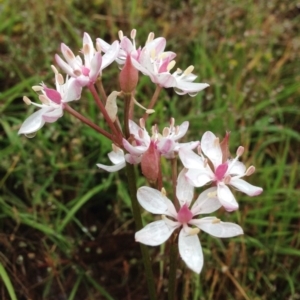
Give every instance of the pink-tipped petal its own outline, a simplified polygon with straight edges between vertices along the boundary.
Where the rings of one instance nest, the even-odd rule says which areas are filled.
[[[82,90],[82,86],[79,79],[71,78],[66,83],[66,93],[63,98],[63,102],[69,102],[71,101],[80,99]]]
[[[220,165],[216,168],[215,173],[216,179],[217,181],[221,181],[223,178],[228,169],[228,164],[226,163],[224,163]]]
[[[90,81],[91,83],[95,83],[99,74],[100,74],[102,61],[102,56],[100,52],[96,52],[91,61],[91,67],[89,75]]]
[[[259,187],[252,185],[244,180],[239,178],[232,177],[229,184],[233,186],[238,190],[250,196],[255,196],[260,195],[263,191],[264,190],[260,187]]]
[[[54,122],[58,119],[63,116],[63,110],[62,106],[60,106],[56,108],[52,108],[52,110],[50,110],[44,113],[42,117],[43,118],[45,122],[49,123],[53,123]]]
[[[178,242],[180,256],[189,268],[193,271],[199,274],[201,272],[203,265],[203,255],[201,245],[199,239],[197,235],[188,235],[184,232],[183,228],[180,232],[179,237],[179,244]]]
[[[50,88],[44,87],[43,90],[48,98],[52,101],[57,104],[60,104],[62,99],[61,94],[56,90]]]

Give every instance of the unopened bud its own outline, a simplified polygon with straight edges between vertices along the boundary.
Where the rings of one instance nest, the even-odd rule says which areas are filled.
[[[158,178],[159,173],[159,169],[160,157],[157,149],[155,143],[151,141],[148,149],[142,156],[141,163],[141,167],[143,175],[144,175],[151,184],[155,184]]]
[[[138,80],[138,70],[133,66],[130,55],[127,55],[125,63],[123,68],[120,73],[119,78],[120,85],[121,89],[124,93],[130,93],[136,88]]]

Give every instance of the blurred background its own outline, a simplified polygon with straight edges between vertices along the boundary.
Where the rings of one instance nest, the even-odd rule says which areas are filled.
[[[94,41],[99,37],[109,42],[116,41],[120,28],[128,37],[132,28],[137,28],[137,45],[144,45],[149,31],[167,39],[167,50],[177,52],[177,66],[184,69],[193,64],[198,77],[196,81],[209,83],[210,87],[194,97],[179,96],[169,89],[162,92],[154,115],[149,118],[148,128],[156,122],[161,130],[173,115],[177,125],[187,119],[190,123],[189,136],[184,140],[198,140],[209,129],[221,138],[227,130],[231,132],[231,151],[233,155],[240,144],[246,148],[241,160],[248,166],[255,165],[258,171],[246,180],[265,189],[262,195],[252,198],[236,192],[241,210],[230,214],[222,211],[222,220],[239,223],[246,233],[243,237],[223,240],[199,234],[205,257],[204,268],[200,276],[192,273],[180,261],[178,273],[178,299],[248,299],[285,300],[300,299],[300,201],[299,179],[300,103],[300,2],[284,0],[255,1],[237,0],[182,1],[172,0],[159,1],[47,0],[0,0],[0,258],[0,299],[79,299],[148,299],[145,278],[138,245],[134,241],[134,226],[124,170],[114,174],[109,174],[97,168],[96,163],[110,164],[106,154],[112,149],[109,141],[102,137],[67,113],[54,124],[46,124],[32,140],[16,134],[22,123],[35,109],[22,103],[23,94],[38,102],[37,96],[30,87],[43,82],[53,86],[53,74],[50,67],[62,41],[77,53],[82,46],[82,32],[88,32]],[[168,245],[150,249],[158,287],[159,299],[165,299],[167,294]],[[72,107],[104,126],[103,122],[90,94],[86,91],[79,102],[72,103]],[[148,78],[141,76],[136,98],[146,106],[156,88]],[[119,88],[117,80],[118,67],[114,64],[103,72],[104,87],[108,93]],[[145,222],[153,220],[153,216],[144,212]],[[168,162],[164,161],[163,169],[169,170]],[[138,187],[146,183],[139,177]],[[169,178],[164,178],[167,191]]]

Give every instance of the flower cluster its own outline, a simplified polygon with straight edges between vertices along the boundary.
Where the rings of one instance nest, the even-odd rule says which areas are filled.
[[[98,167],[109,172],[119,171],[127,165],[141,164],[142,173],[151,185],[138,188],[137,199],[142,207],[151,213],[162,215],[161,220],[155,221],[136,232],[135,237],[136,241],[152,246],[163,244],[174,232],[173,241],[177,242],[177,232],[180,255],[189,268],[199,274],[203,265],[203,256],[198,235],[201,230],[215,237],[226,238],[243,234],[242,228],[236,224],[220,221],[217,217],[208,216],[198,219],[198,215],[213,213],[221,207],[230,212],[238,209],[238,204],[229,187],[230,186],[250,196],[256,196],[262,192],[262,188],[251,185],[241,178],[253,174],[255,170],[254,165],[247,168],[239,159],[245,150],[242,146],[238,147],[235,158],[231,158],[229,150],[229,132],[221,142],[211,131],[205,132],[200,141],[179,142],[187,133],[190,124],[186,120],[176,127],[174,117],[170,121],[170,125],[160,132],[157,125],[152,126],[150,135],[146,128],[147,115],[155,112],[153,109],[162,88],[173,88],[177,94],[195,96],[202,90],[208,87],[207,83],[194,82],[197,76],[193,74],[194,67],[190,66],[184,71],[178,68],[173,72],[176,54],[170,51],[165,51],[167,41],[162,37],[155,38],[153,32],[148,35],[144,46],[136,47],[136,30],[132,30],[130,38],[124,36],[122,31],[119,32],[119,39],[110,44],[98,37],[94,45],[90,35],[84,32],[82,44],[81,55],[76,55],[65,43],[60,44],[62,56],[56,54],[55,59],[60,69],[67,74],[65,78],[53,65],[55,90],[42,83],[32,89],[38,93],[41,104],[35,103],[24,95],[24,102],[41,108],[27,118],[18,132],[32,137],[45,123],[55,122],[67,111],[111,141],[113,150],[107,154],[113,166],[97,164]],[[89,89],[109,129],[101,128],[92,120],[82,115],[69,106],[70,102],[80,99],[83,88]],[[149,77],[156,86],[154,94],[147,106],[143,107],[134,97],[139,78],[139,72]],[[102,72],[115,61],[121,70],[118,77],[120,91],[110,91],[107,95],[102,82]],[[169,177],[173,178],[174,194],[173,203],[167,198],[163,188],[163,180]],[[171,161],[171,176],[162,175],[161,158]],[[133,119],[135,104],[144,109],[145,113],[138,125]],[[205,187],[209,184],[213,185],[204,190],[194,202],[194,187]],[[118,114],[118,97],[123,97],[124,114]],[[177,178],[177,157],[184,167]]]

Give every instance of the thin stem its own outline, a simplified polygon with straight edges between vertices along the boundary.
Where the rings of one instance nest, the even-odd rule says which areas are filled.
[[[177,298],[175,298],[176,290],[176,275],[177,265],[178,247],[174,240],[172,242],[170,250],[170,268],[169,272],[168,289],[168,300],[173,300]]]
[[[130,193],[133,215],[134,219],[137,230],[142,229],[143,225],[139,206],[137,198],[137,193],[136,180],[134,170],[134,166],[126,162],[126,167],[128,183],[129,193]],[[142,255],[142,259],[144,264],[146,274],[146,278],[148,287],[149,296],[151,300],[156,300],[155,284],[152,270],[150,257],[149,252],[147,246],[140,243],[140,247]]]
[[[100,93],[102,100],[103,98],[103,100],[105,106],[107,100],[107,96],[105,91],[103,87],[102,80],[102,78],[99,78],[101,79],[97,80],[96,84],[97,88]]]
[[[147,109],[152,109],[156,103],[161,90],[162,90],[162,87],[157,85],[156,88],[156,89],[150,102]],[[148,114],[146,112],[143,116],[144,119],[146,120],[148,118]]]
[[[130,136],[129,123],[130,117],[131,111],[130,113],[131,108],[131,104],[132,100],[131,94],[124,94],[124,99],[125,103],[124,108],[124,130],[126,139],[128,139]]]
[[[179,210],[179,203],[178,199],[176,195],[177,177],[177,157],[171,159],[172,175],[172,183],[173,193],[174,205],[177,211]]]
[[[108,125],[111,129],[117,140],[119,141],[118,144],[120,147],[122,144],[122,133],[117,129],[112,121],[109,116],[104,106],[104,105],[99,97],[94,85],[89,85],[88,87],[94,98],[96,102]]]
[[[113,136],[109,133],[95,124],[90,120],[85,117],[76,111],[67,104],[64,105],[64,110],[68,112],[72,115],[80,120],[84,123],[92,128],[109,139],[115,143],[116,142]]]

